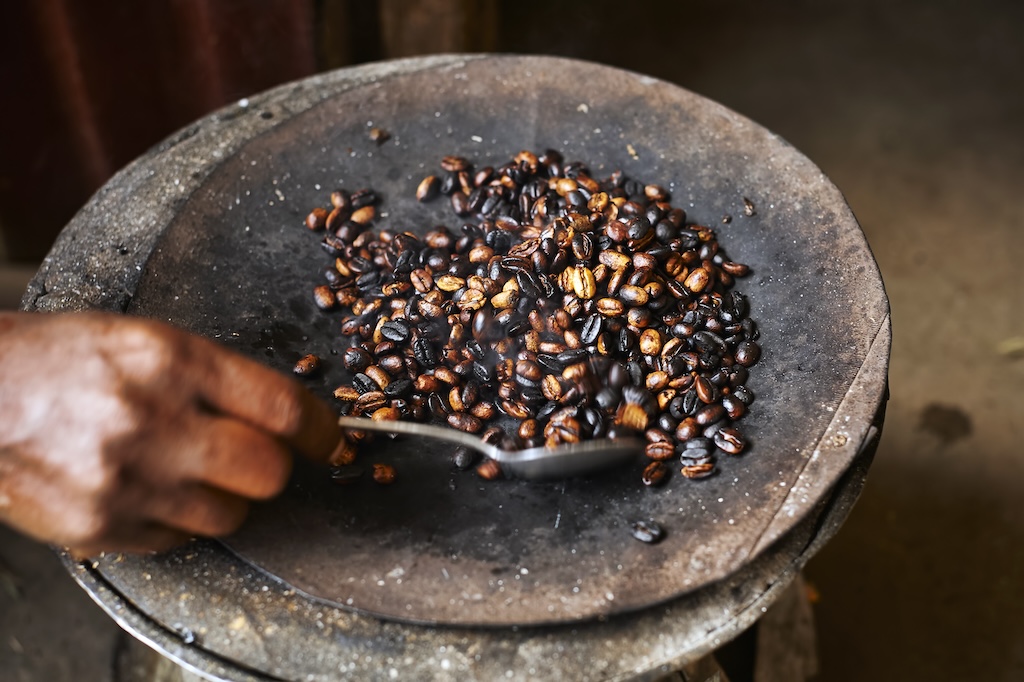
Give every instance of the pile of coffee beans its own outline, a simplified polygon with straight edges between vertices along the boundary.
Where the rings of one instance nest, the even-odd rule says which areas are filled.
[[[439,225],[420,234],[373,228],[378,197],[371,189],[332,192],[330,208],[314,208],[305,221],[310,230],[327,232],[320,245],[334,259],[312,297],[321,310],[341,310],[340,333],[349,340],[342,361],[355,378],[335,391],[343,412],[383,420],[438,420],[507,449],[559,445],[587,439],[642,434],[647,441],[643,483],[656,486],[667,479],[673,459],[685,478],[698,479],[715,474],[718,453],[740,454],[748,444],[736,425],[755,398],[747,387],[748,369],[759,360],[758,332],[745,297],[733,289],[734,279],[748,274],[748,266],[728,259],[711,228],[688,222],[684,209],[672,206],[665,187],[641,183],[617,171],[598,181],[581,162],[566,163],[558,152],[549,150],[540,155],[524,150],[502,166],[475,167],[462,156],[443,157],[439,173],[424,178],[415,191],[422,203],[446,197],[462,224],[456,231]],[[476,462],[465,450],[458,450],[454,463],[492,479],[501,474],[493,461]],[[333,463],[340,469],[352,464],[365,433],[353,432]]]

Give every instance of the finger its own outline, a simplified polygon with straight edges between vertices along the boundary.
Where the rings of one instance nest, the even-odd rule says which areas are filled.
[[[181,531],[189,535],[215,537],[230,534],[240,527],[248,512],[248,503],[239,496],[201,485],[185,485],[172,490],[164,490],[150,496],[144,504],[143,514],[160,525]]]
[[[207,341],[214,350],[200,354],[204,359],[201,375],[193,379],[203,399],[217,410],[245,421],[260,429],[280,437],[307,457],[321,461],[327,459],[342,436],[334,412],[329,407],[292,379]]]
[[[198,415],[194,426],[189,429],[188,438],[182,445],[179,477],[248,499],[259,500],[270,498],[280,493],[287,484],[292,465],[292,455],[279,440],[244,422],[225,417]]]
[[[136,554],[147,554],[163,552],[187,543],[192,536],[179,530],[153,523],[145,523],[123,528],[116,534],[95,543],[66,548],[76,561],[83,561],[103,553],[118,552]]]

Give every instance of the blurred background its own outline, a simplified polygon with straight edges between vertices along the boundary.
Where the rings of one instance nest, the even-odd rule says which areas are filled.
[[[627,68],[676,83],[722,103],[783,136],[823,168],[846,195],[876,255],[891,299],[894,334],[890,374],[891,396],[883,437],[863,496],[843,530],[806,569],[817,624],[821,680],[1024,680],[1024,406],[1024,285],[1018,264],[1024,259],[1024,4],[1009,0],[853,0],[558,2],[539,0],[146,0],[11,0],[0,5],[0,308],[12,309],[61,228],[113,173],[173,131],[226,103],[308,74],[372,60],[432,53],[489,51],[564,55]],[[47,550],[0,528],[0,680],[111,680],[118,629],[72,582]]]

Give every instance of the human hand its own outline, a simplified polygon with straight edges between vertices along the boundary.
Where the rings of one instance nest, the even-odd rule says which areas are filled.
[[[39,540],[68,547],[81,556],[106,551],[156,551],[169,548],[197,535],[216,536],[230,533],[242,523],[250,501],[273,497],[285,487],[291,468],[290,447],[315,460],[325,460],[341,438],[332,410],[291,379],[229,351],[213,342],[157,322],[111,314],[50,314],[0,313],[0,520]]]

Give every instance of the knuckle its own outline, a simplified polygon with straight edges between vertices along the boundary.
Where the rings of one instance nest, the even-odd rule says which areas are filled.
[[[285,436],[294,436],[301,430],[304,419],[304,413],[300,387],[294,385],[289,382],[280,391],[276,392],[269,405],[269,417],[272,421],[272,431]]]
[[[110,535],[114,526],[113,519],[104,510],[94,509],[85,509],[66,521],[65,530],[68,546],[86,547],[103,545]]]
[[[127,326],[120,331],[116,340],[118,348],[115,358],[117,362],[123,366],[128,373],[142,380],[150,380],[160,377],[168,377],[182,363],[187,355],[186,344],[178,335],[152,323],[138,322]]]
[[[251,498],[256,499],[266,499],[274,497],[283,492],[289,480],[291,469],[291,458],[280,452],[274,452],[263,458],[260,469],[260,475],[254,483]]]

